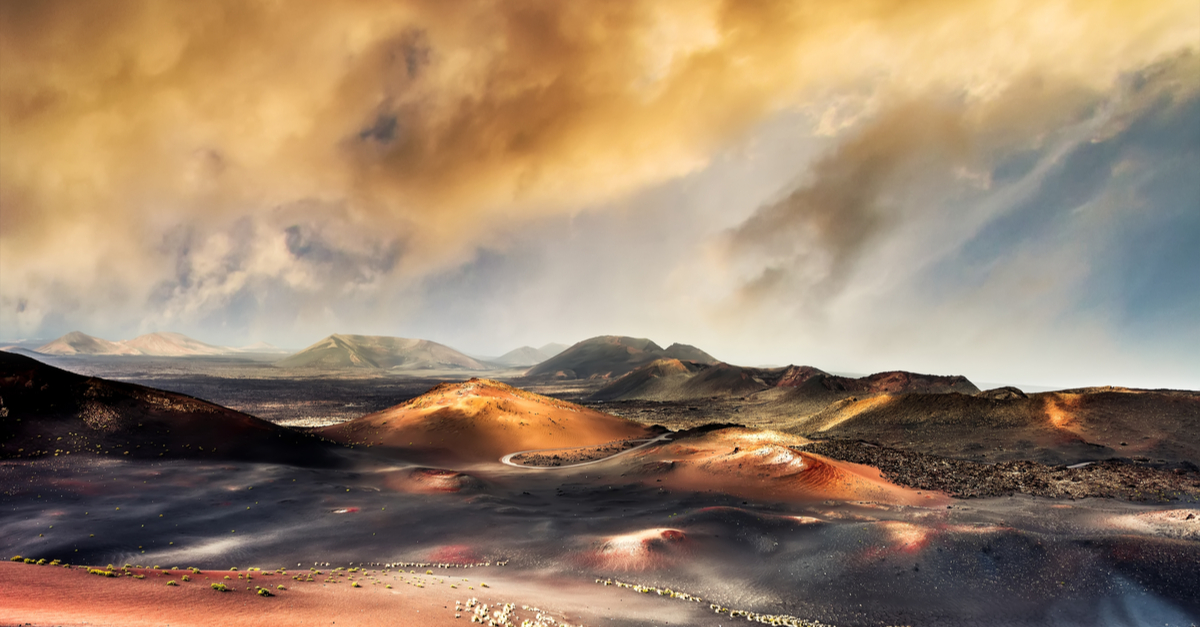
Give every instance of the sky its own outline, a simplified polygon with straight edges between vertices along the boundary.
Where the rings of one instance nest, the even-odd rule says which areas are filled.
[[[335,332],[429,338],[478,356],[611,333],[691,344],[739,365],[806,364],[844,373],[902,369],[1018,384],[1200,388],[1200,12],[1194,0],[670,1],[653,2],[273,0],[0,2],[0,338],[52,338],[75,329],[116,341],[151,331],[177,331],[215,344],[303,347]]]

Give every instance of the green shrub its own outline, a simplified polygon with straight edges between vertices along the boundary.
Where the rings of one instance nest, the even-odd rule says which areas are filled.
[[[230,590],[225,584],[221,583],[212,583],[211,586],[212,589],[219,592],[226,592]]]
[[[12,557],[11,556],[10,561],[15,562],[22,562],[25,558],[19,555],[16,555]]]
[[[178,586],[178,583],[174,580],[170,580],[165,584],[168,586]]]

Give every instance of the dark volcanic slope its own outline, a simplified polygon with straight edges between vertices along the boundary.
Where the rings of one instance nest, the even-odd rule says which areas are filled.
[[[321,466],[337,463],[336,448],[316,438],[188,396],[136,385],[77,375],[22,356],[0,351],[0,458],[93,455],[110,455],[125,458],[160,459],[192,458],[255,461]]]
[[[382,336],[369,336],[334,334],[295,354],[276,362],[277,366],[288,368],[362,368],[422,370],[441,369],[488,370],[486,365],[452,348],[427,340]]]
[[[1108,460],[1080,467],[1051,466],[1031,461],[1010,461],[993,464],[967,461],[906,451],[859,441],[827,440],[806,445],[799,449],[837,459],[879,468],[885,478],[900,485],[918,489],[940,491],[957,498],[1004,496],[1020,493],[1042,497],[1075,499],[1093,497],[1162,502],[1180,500],[1189,503],[1200,503],[1200,474],[1194,464],[1168,470],[1137,465],[1119,460]]]
[[[1151,391],[1108,388],[1032,394],[986,392],[976,395],[950,394],[885,394],[866,398],[848,397],[811,416],[797,418],[789,432],[816,438],[857,438],[901,448],[954,457],[994,461],[1030,459],[1048,463],[1072,463],[1119,457],[1139,457],[1170,462],[1200,462],[1200,443],[1194,437],[1200,427],[1200,393],[1180,391]]]
[[[677,359],[660,359],[635,369],[599,390],[591,396],[590,400],[652,400],[677,401],[720,396],[741,396],[770,388],[770,383],[763,377],[769,377],[773,372],[760,369],[744,368],[723,363],[709,364]]]
[[[533,367],[524,374],[529,377],[555,377],[568,379],[605,378],[615,378],[660,359],[671,359],[693,361],[701,363],[717,363],[716,359],[699,349],[692,346],[677,343],[663,349],[649,339],[618,336],[601,336],[580,342],[552,358]]]
[[[879,373],[857,379],[830,374],[809,366],[789,366],[785,368],[748,368],[720,362],[710,363],[677,359],[660,359],[639,367],[593,394],[591,400],[651,400],[674,401],[716,397],[739,397],[774,388],[787,391],[779,401],[782,405],[807,404],[815,411],[834,401],[853,395],[865,396],[892,393],[944,393],[957,392],[971,394],[979,392],[978,388],[963,376],[940,376],[897,371]]]

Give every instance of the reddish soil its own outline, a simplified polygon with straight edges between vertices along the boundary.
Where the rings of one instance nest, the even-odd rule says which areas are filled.
[[[897,485],[884,478],[878,469],[833,459],[812,453],[797,453],[794,448],[810,443],[807,439],[773,432],[733,427],[680,437],[666,444],[632,455],[642,458],[647,475],[666,486],[685,490],[722,492],[740,497],[794,502],[834,500],[876,502],[901,505],[938,506],[950,501],[941,493],[915,490]]]
[[[289,571],[287,575],[256,572],[248,583],[231,571],[165,572],[134,568],[129,576],[107,577],[89,574],[84,567],[39,566],[5,562],[0,563],[0,624],[207,627],[214,625],[264,626],[301,625],[445,627],[469,624],[470,610],[460,610],[461,618],[455,619],[455,606],[473,597],[498,609],[504,602],[516,605],[514,625],[535,617],[536,611],[523,609],[522,605],[534,606],[563,625],[601,625],[605,613],[619,620],[631,616],[660,616],[677,625],[704,621],[697,607],[683,606],[597,586],[585,579],[547,580],[536,577],[510,578],[494,571],[469,571],[469,581],[464,581],[464,571],[433,570],[434,574],[383,572],[331,574],[326,568],[310,582],[296,582],[291,576],[308,570]],[[260,586],[269,589],[274,596],[262,598],[253,591]],[[231,589],[227,592],[213,591],[211,583],[224,583]],[[133,579],[132,573],[144,575],[145,579]],[[351,587],[350,580],[358,581],[361,587]],[[192,581],[182,582],[183,574],[188,574]],[[167,586],[169,579],[179,585]]]
[[[425,394],[395,407],[338,425],[317,430],[323,437],[357,446],[387,447],[426,454],[437,459],[472,462],[496,461],[505,454],[523,450],[584,447],[625,439],[647,437],[651,432],[647,427],[631,421],[577,405],[525,391],[495,381],[474,379],[464,383],[440,384]]]

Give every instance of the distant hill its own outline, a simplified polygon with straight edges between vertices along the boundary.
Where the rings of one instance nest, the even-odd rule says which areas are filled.
[[[236,352],[232,349],[211,345],[178,333],[168,332],[157,332],[142,335],[121,343],[143,355],[154,356],[187,356],[224,355]]]
[[[673,344],[664,349],[648,339],[619,336],[601,336],[579,342],[555,356],[527,370],[524,376],[533,377],[553,377],[570,379],[605,378],[615,379],[640,367],[660,359],[671,359],[691,361],[702,363],[717,363],[716,359],[699,349],[689,345]]]
[[[630,438],[645,437],[652,431],[641,424],[557,399],[543,396],[486,379],[472,379],[463,383],[444,383],[407,402],[351,421],[320,429],[317,433],[332,440],[362,446],[402,449],[439,460],[496,461],[505,454],[527,450],[586,446]]]
[[[494,359],[490,360],[494,363],[507,366],[532,366],[542,362],[550,358],[550,355],[546,355],[538,349],[527,346],[522,346]]]
[[[542,346],[537,349],[538,351],[547,356],[547,358],[553,357],[571,347],[569,345],[558,343],[549,343]]]
[[[975,394],[981,391],[965,377],[960,375],[932,375],[900,371],[888,371],[857,378],[832,375],[811,367],[803,366],[790,366],[785,371],[778,385],[780,387],[802,388],[814,381],[819,382],[820,387],[831,392],[843,392],[861,394],[902,393],[948,393]]]
[[[382,336],[344,335],[334,334],[274,364],[281,368],[368,368],[418,370],[440,369],[489,370],[487,366],[479,361],[449,347],[427,340]]]
[[[277,347],[264,341],[260,341],[247,346],[234,348],[232,350],[238,353],[263,354],[292,354],[292,350]]]
[[[108,456],[124,459],[167,460],[185,458],[194,459],[255,461],[313,466],[326,466],[339,464],[339,448],[318,439],[227,408],[181,394],[130,384],[74,374],[21,355],[0,352],[0,431],[0,458]]]
[[[954,393],[973,394],[980,391],[965,377],[928,375],[900,371],[880,373],[857,379],[833,375],[809,366],[789,366],[785,368],[757,368],[737,366],[725,363],[704,363],[679,359],[662,359],[639,367],[594,393],[591,398],[595,400],[649,400],[678,401],[714,397],[739,397],[774,388],[785,392],[779,402],[789,403],[799,400],[828,403],[854,394],[862,396],[889,393]]]
[[[48,355],[109,356],[113,355],[132,356],[184,357],[230,355],[245,353],[272,353],[285,354],[291,351],[282,350],[262,342],[243,348],[234,348],[209,344],[179,333],[169,332],[157,332],[145,334],[132,339],[115,342],[74,331],[36,349],[37,353]]]
[[[136,355],[141,354],[137,349],[115,342],[91,336],[78,331],[72,331],[36,349],[36,352],[49,355]]]

